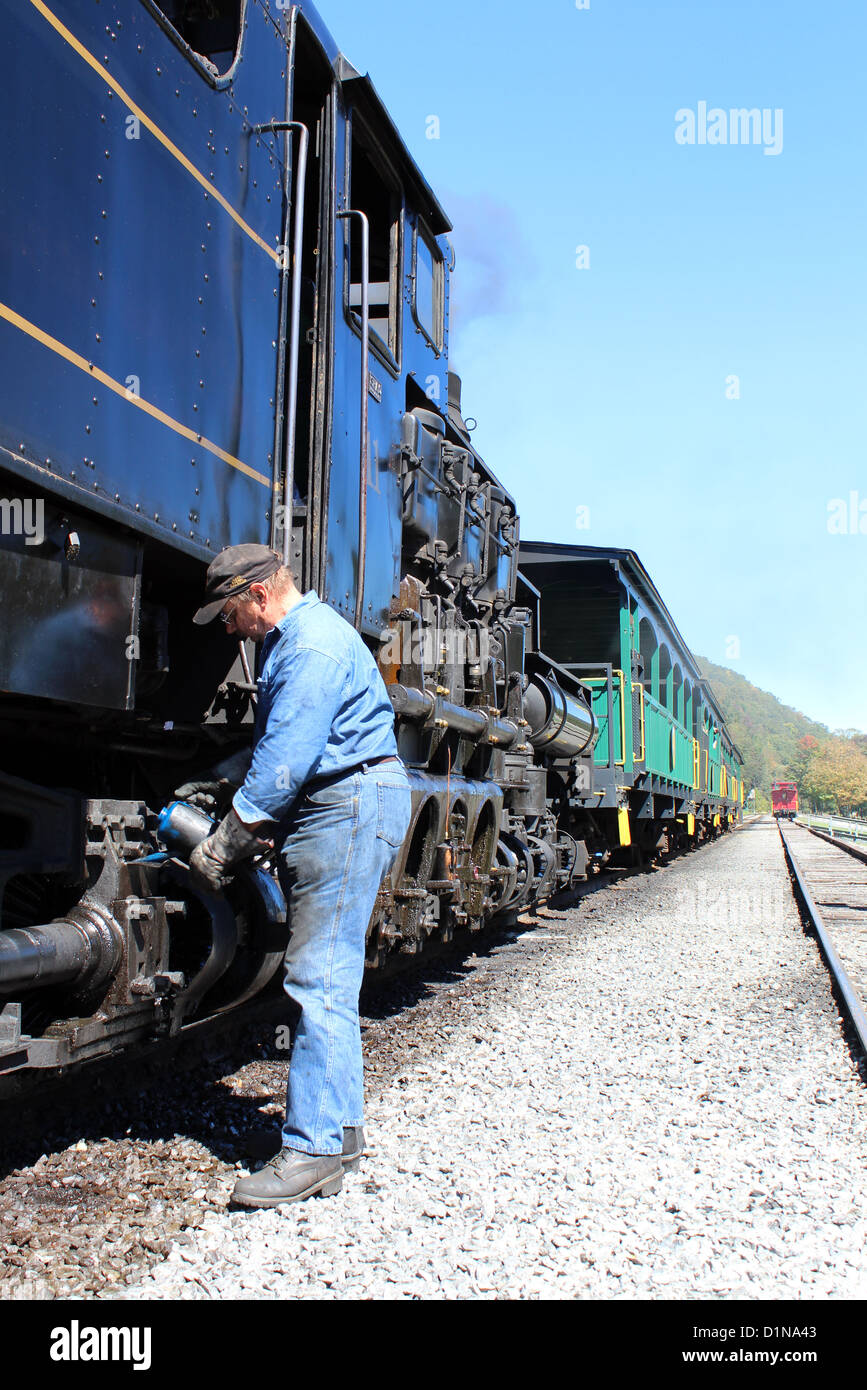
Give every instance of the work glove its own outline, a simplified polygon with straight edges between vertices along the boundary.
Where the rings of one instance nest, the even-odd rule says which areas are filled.
[[[205,839],[193,850],[189,860],[191,877],[195,886],[209,893],[221,893],[234,876],[237,866],[246,860],[273,847],[272,842],[261,838],[243,824],[233,810],[223,820],[212,835]]]
[[[252,750],[244,749],[219,763],[203,775],[202,779],[189,782],[175,790],[174,799],[195,806],[210,815],[225,814],[235,793],[244,782],[252,761]]]

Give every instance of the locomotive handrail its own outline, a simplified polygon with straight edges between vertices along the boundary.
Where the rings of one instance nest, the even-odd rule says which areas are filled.
[[[307,161],[309,140],[309,130],[302,122],[287,122],[287,128],[297,128],[300,134],[294,205],[294,230],[289,372],[289,391],[286,457],[284,472],[283,518],[283,563],[287,569],[291,565],[292,512],[294,489],[295,455],[300,347],[300,300]]]
[[[289,390],[283,489],[283,563],[288,569],[291,559],[292,513],[294,493],[294,475],[300,347],[300,300],[309,130],[301,121],[275,121],[252,127],[254,133],[267,131],[288,133],[298,129],[300,136],[294,195],[287,209],[287,218],[294,214],[294,228],[292,262],[292,294],[289,359]],[[283,415],[282,404],[286,359],[286,335],[281,331],[279,337],[274,463],[276,483],[283,451]],[[281,330],[285,317],[288,277],[287,246],[284,241],[280,262],[281,282],[280,311]]]
[[[360,628],[362,618],[366,562],[367,506],[367,484],[369,460],[368,425],[369,358],[370,354],[369,331],[369,299],[370,289],[369,266],[369,221],[365,213],[358,209],[348,209],[336,212],[337,219],[357,218],[361,221],[362,237],[362,297],[361,332],[362,340],[361,363],[361,455],[359,479],[359,526],[357,588],[355,615],[355,627]]]

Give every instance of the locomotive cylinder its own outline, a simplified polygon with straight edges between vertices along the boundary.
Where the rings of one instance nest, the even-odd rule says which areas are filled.
[[[567,693],[552,679],[534,674],[524,695],[524,714],[530,726],[529,741],[534,748],[548,756],[559,758],[573,758],[594,747],[599,732],[591,708]]]

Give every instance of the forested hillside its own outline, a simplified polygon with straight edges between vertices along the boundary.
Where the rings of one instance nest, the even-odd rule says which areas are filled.
[[[798,784],[802,800],[816,807],[842,813],[867,810],[867,736],[854,731],[832,731],[782,703],[773,695],[757,688],[739,674],[699,656],[697,662],[712,687],[725,716],[728,729],[746,761],[744,778],[747,790],[756,787],[758,809],[768,809],[772,779],[793,780]]]

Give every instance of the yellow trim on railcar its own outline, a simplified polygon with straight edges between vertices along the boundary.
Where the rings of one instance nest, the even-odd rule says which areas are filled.
[[[64,40],[121,99],[142,124],[229,215],[244,232],[280,266],[281,259],[280,253],[264,241],[219,191],[213,182],[208,179],[133,100],[123,87],[112,75],[54,14],[42,0],[29,1]]]
[[[271,480],[194,430],[182,424],[140,396],[131,393],[129,389],[94,364],[17,313],[8,306],[0,302],[0,317],[77,367],[91,379],[99,382],[133,405],[193,443],[270,489]]]

